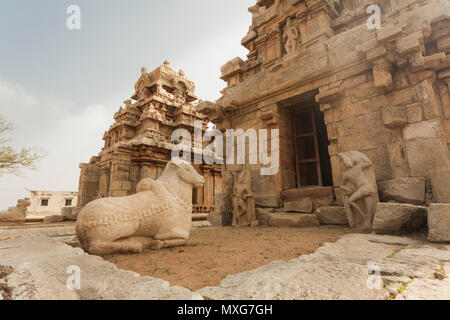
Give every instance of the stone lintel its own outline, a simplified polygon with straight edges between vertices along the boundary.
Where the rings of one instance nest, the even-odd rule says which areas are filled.
[[[323,104],[339,99],[341,97],[342,93],[340,88],[333,88],[335,89],[328,90],[324,92],[320,93],[316,96],[316,102]]]

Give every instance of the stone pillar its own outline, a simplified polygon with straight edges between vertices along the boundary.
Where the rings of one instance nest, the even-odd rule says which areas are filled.
[[[393,87],[392,69],[392,65],[385,59],[382,58],[372,61],[373,67],[373,74],[375,87],[379,89],[380,91],[384,93],[392,91]]]
[[[214,205],[216,205],[216,201],[215,200],[216,195],[222,193],[222,179],[221,172],[217,171],[214,171]]]
[[[152,163],[142,163],[141,166],[140,175],[140,180],[148,178],[155,179],[156,177],[156,170]]]
[[[101,168],[100,171],[99,187],[98,196],[99,197],[103,198],[108,196],[110,187],[110,168],[108,167],[104,167],[106,168]]]
[[[126,154],[115,155],[115,158],[112,163],[111,173],[110,188],[110,197],[121,197],[131,195],[132,185],[130,178],[131,161],[130,157]]]
[[[341,89],[324,87],[319,90],[321,92],[316,97],[316,101],[320,106],[320,110],[324,115],[324,119],[327,129],[328,140],[330,141],[329,151],[332,173],[333,184],[335,187],[339,187],[342,174],[341,171],[341,164],[338,155],[340,151],[339,138],[342,133],[335,118],[336,105],[342,94]]]
[[[212,206],[214,203],[214,180],[213,175],[211,169],[208,168],[203,170],[203,175],[205,179],[205,182],[203,190],[204,194],[204,200],[203,204],[206,206]]]
[[[100,173],[99,168],[97,164],[80,164],[81,173],[80,174],[78,196],[78,200],[77,207],[83,207],[88,203],[96,199],[99,191],[99,179]]]
[[[200,188],[202,189],[197,189],[196,196],[196,204],[200,205],[204,204],[204,189],[205,187]]]
[[[234,182],[234,178],[231,171],[222,170],[223,173],[221,178],[221,182],[222,186],[220,188],[222,192],[216,192],[215,202],[217,214],[218,214],[220,222],[218,225],[223,226],[231,226],[232,222],[233,212],[233,200],[232,198],[233,194]]]

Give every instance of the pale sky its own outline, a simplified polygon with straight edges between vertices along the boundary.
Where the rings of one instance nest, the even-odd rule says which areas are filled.
[[[0,115],[14,124],[14,130],[10,135],[12,147],[39,147],[47,150],[48,156],[38,163],[38,171],[24,170],[20,176],[8,175],[0,176],[0,210],[15,205],[17,199],[30,196],[25,189],[74,191],[78,190],[79,164],[87,161],[101,150],[103,134],[113,122],[113,116],[123,102],[134,93],[134,85],[140,74],[140,67],[147,67],[149,71],[159,66],[167,59],[175,70],[183,69],[187,77],[196,83],[196,94],[200,99],[216,101],[225,85],[220,78],[220,67],[229,60],[237,56],[244,58],[248,51],[240,45],[251,22],[251,15],[246,9],[254,4],[255,0],[44,0],[37,1],[21,0],[0,0]],[[69,16],[66,11],[70,5],[78,5],[81,9],[81,30],[67,30],[66,21]]]

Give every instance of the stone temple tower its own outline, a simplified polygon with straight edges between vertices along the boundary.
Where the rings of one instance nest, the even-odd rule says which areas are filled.
[[[135,92],[130,100],[126,100],[114,116],[115,122],[104,135],[103,139],[106,143],[100,153],[92,158],[89,164],[80,164],[81,172],[80,176],[78,206],[82,207],[92,200],[104,197],[118,197],[130,195],[136,192],[136,186],[141,179],[150,177],[156,179],[160,176],[166,164],[170,160],[173,147],[171,135],[174,130],[182,128],[194,133],[194,121],[201,121],[204,131],[209,121],[206,116],[196,111],[195,84],[186,78],[183,71],[175,72],[167,61],[149,74],[143,67],[140,76],[135,85]],[[220,166],[210,165],[197,165],[196,169],[204,175],[206,182],[204,188],[193,193],[194,213],[205,215],[215,210],[214,203],[214,195],[221,183]],[[193,152],[202,152],[200,147]]]

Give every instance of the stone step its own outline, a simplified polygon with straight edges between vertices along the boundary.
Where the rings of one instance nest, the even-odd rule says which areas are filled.
[[[349,225],[348,221],[345,208],[343,207],[322,207],[318,209],[317,208],[316,215],[321,225]]]
[[[297,202],[308,198],[312,200],[313,208],[315,210],[320,207],[329,206],[333,206],[335,202],[334,199],[334,193],[332,187],[306,187],[308,188],[293,189],[289,190],[285,190],[281,192],[281,199],[283,203]]]
[[[304,228],[316,226],[319,226],[320,224],[315,214],[309,214],[287,213],[267,213],[267,221],[266,219],[268,225],[274,227],[285,227],[300,228]]]
[[[284,205],[284,211],[288,213],[313,213],[313,203],[311,198],[307,197],[299,201],[289,202],[285,202]]]
[[[193,225],[194,228],[203,228],[210,227],[212,226],[210,222],[206,220],[207,221],[193,221],[192,225]]]
[[[206,220],[208,219],[208,215],[210,214],[206,213],[194,213],[193,216],[193,221]]]

